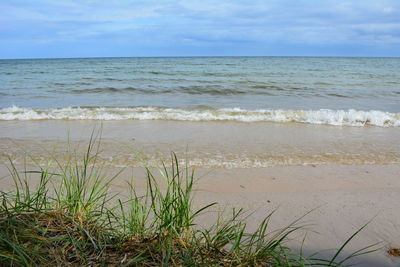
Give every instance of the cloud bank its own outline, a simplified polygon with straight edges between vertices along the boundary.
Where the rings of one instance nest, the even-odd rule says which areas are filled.
[[[383,0],[379,1],[367,0],[359,1],[355,0],[345,1],[334,0],[316,1],[307,0],[221,1],[204,0],[200,1],[148,1],[108,0],[99,1],[45,0],[5,0],[0,2],[0,58],[111,56],[180,56],[229,55],[291,55],[400,56],[400,0]]]

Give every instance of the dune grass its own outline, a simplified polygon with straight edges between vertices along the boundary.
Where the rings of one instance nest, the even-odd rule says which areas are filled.
[[[338,257],[348,243],[363,227],[347,240],[331,259],[319,258],[315,255],[307,257],[301,253],[295,253],[285,245],[292,234],[301,228],[297,220],[278,231],[269,232],[269,223],[272,213],[267,215],[254,232],[249,232],[243,219],[245,215],[243,209],[233,209],[227,220],[219,216],[214,224],[204,229],[196,225],[199,216],[217,203],[211,203],[197,210],[193,209],[193,196],[194,172],[186,168],[180,169],[176,155],[172,153],[171,162],[168,166],[163,164],[158,170],[160,175],[156,175],[148,168],[144,166],[147,182],[145,193],[139,195],[133,183],[129,183],[129,194],[128,198],[110,193],[111,183],[119,174],[110,176],[96,163],[99,151],[98,143],[91,139],[85,154],[80,158],[70,151],[67,159],[62,161],[51,158],[48,165],[35,171],[19,171],[11,160],[9,169],[15,185],[14,190],[7,192],[1,191],[0,216],[0,266],[7,266],[344,266],[349,259],[375,250],[373,246],[363,248],[344,258]],[[29,181],[31,174],[39,177],[38,183],[34,188]]]

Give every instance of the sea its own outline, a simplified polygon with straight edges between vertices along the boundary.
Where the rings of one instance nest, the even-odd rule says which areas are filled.
[[[338,126],[371,127],[400,127],[400,58],[326,57],[159,57],[155,58],[82,58],[60,59],[0,59],[0,120],[146,120],[181,121],[221,121],[323,124]]]

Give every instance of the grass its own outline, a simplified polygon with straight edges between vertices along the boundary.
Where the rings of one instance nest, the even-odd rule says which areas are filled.
[[[14,190],[7,192],[1,191],[0,220],[0,266],[7,266],[345,266],[350,259],[375,250],[373,246],[363,248],[346,257],[339,257],[346,246],[365,226],[344,242],[331,259],[319,258],[316,254],[307,257],[300,252],[295,253],[285,245],[292,234],[301,228],[298,220],[278,231],[269,232],[269,223],[272,213],[267,215],[255,231],[249,232],[244,221],[245,213],[242,209],[233,209],[227,220],[219,216],[214,224],[205,229],[195,226],[199,216],[217,203],[211,203],[197,210],[193,209],[193,196],[194,172],[187,168],[181,169],[176,155],[172,153],[171,162],[168,166],[163,164],[158,170],[160,175],[156,176],[149,168],[144,167],[148,186],[144,194],[139,195],[133,183],[129,183],[129,198],[110,194],[110,185],[119,174],[110,176],[96,163],[99,151],[98,142],[91,138],[86,152],[81,158],[70,151],[67,159],[61,162],[52,157],[47,166],[39,167],[38,171],[19,171],[10,159],[9,169],[15,185]],[[34,187],[29,183],[30,175],[39,175],[38,185]]]

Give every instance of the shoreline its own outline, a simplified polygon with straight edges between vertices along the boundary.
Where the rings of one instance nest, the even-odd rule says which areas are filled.
[[[144,155],[152,160],[168,160],[172,150],[182,158],[189,160],[191,166],[211,168],[252,168],[280,166],[339,164],[352,165],[400,163],[400,143],[398,139],[399,129],[395,128],[365,127],[340,127],[321,125],[314,125],[266,123],[210,122],[144,121],[106,121],[102,122],[84,121],[53,121],[1,121],[0,144],[1,151],[0,160],[4,161],[5,156],[12,156],[14,160],[27,150],[38,157],[46,159],[49,151],[60,154],[65,152],[65,147],[70,143],[74,146],[87,142],[92,132],[101,130],[101,140],[104,150],[101,158],[111,166],[119,166],[136,167],[141,165],[136,159],[138,153]]]

